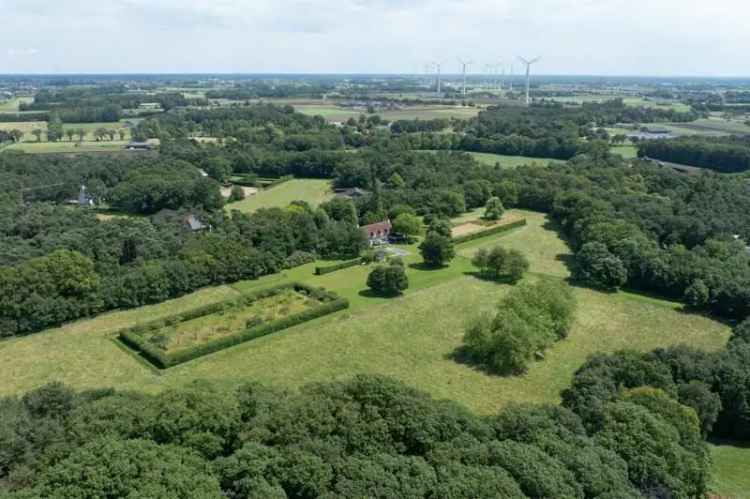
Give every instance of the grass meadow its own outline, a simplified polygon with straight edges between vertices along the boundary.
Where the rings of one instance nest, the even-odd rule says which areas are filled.
[[[85,130],[86,134],[84,138],[84,142],[95,142],[94,131],[100,128],[111,130],[116,130],[125,129],[125,141],[131,141],[131,131],[127,123],[123,121],[111,123],[91,123],[69,124],[63,124],[63,130],[66,131],[70,129],[76,130],[81,129]],[[0,130],[8,131],[14,129],[18,129],[24,132],[21,142],[37,144],[38,142],[32,132],[35,128],[43,130],[42,141],[46,141],[47,121],[36,121],[34,122],[16,122],[0,123]],[[62,140],[58,144],[70,141],[65,135]],[[73,141],[78,141],[79,137],[76,135]],[[115,137],[119,142],[119,134]]]
[[[116,140],[117,141],[104,141],[100,142],[92,141],[86,141],[81,143],[64,141],[56,142],[23,142],[9,145],[3,150],[19,150],[27,153],[34,154],[71,153],[111,152],[123,151],[125,145],[129,142]]]
[[[238,210],[244,213],[250,213],[262,208],[279,207],[284,207],[296,200],[305,200],[315,207],[333,197],[330,181],[315,179],[294,179],[267,190],[261,190],[257,194],[247,197],[243,200],[225,205],[226,211]]]
[[[544,214],[509,209],[509,214],[527,217],[527,226],[457,246],[457,256],[449,266],[435,270],[422,268],[416,245],[403,247],[412,254],[405,258],[410,287],[401,297],[389,299],[370,295],[364,283],[371,267],[357,266],[321,276],[313,275],[314,263],[256,280],[204,289],[184,297],[135,310],[113,312],[29,336],[0,342],[0,363],[4,380],[0,385],[0,395],[19,394],[56,379],[78,388],[110,387],[155,392],[204,378],[230,387],[247,380],[293,388],[309,383],[346,378],[356,373],[375,373],[391,376],[428,392],[435,397],[456,400],[480,414],[492,414],[511,402],[559,403],[559,392],[568,386],[575,371],[591,354],[629,348],[645,351],[682,342],[710,351],[724,347],[730,328],[705,316],[686,314],[680,304],[625,292],[604,293],[584,288],[574,288],[578,309],[569,338],[550,347],[543,361],[533,363],[526,375],[500,378],[454,360],[453,354],[460,345],[467,322],[482,311],[490,311],[511,287],[475,278],[470,258],[478,248],[499,245],[520,250],[531,260],[529,279],[564,279],[570,275],[565,262],[570,257],[568,248]],[[144,321],[169,315],[291,280],[329,289],[351,300],[350,308],[159,372],[135,354],[114,340],[117,330]],[[744,489],[749,450],[723,446],[712,448],[716,463],[715,490],[727,496]]]
[[[443,118],[447,119],[451,118],[468,119],[475,117],[481,109],[477,107],[449,106],[428,106],[411,106],[403,109],[389,110],[379,110],[375,113],[387,121],[421,119],[425,120]],[[351,118],[357,119],[361,114],[367,114],[363,110],[341,107],[334,104],[312,103],[294,104],[295,111],[312,116],[318,115],[332,122],[343,122]]]
[[[713,475],[710,488],[720,497],[736,499],[744,499],[750,497],[750,447],[745,443],[736,443],[730,441],[726,442],[712,442],[710,446],[713,463]]]
[[[622,155],[621,156],[626,159],[632,159],[637,158],[638,147],[634,145],[620,145],[616,146],[612,146],[610,149],[610,153]]]

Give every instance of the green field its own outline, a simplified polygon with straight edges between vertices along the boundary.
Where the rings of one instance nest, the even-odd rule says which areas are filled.
[[[566,161],[550,158],[538,158],[523,156],[512,156],[488,153],[472,152],[467,152],[475,159],[482,164],[490,166],[494,166],[499,163],[502,168],[515,168],[519,166],[547,166],[551,164],[564,164]],[[420,152],[426,152],[437,153],[446,151],[432,150],[420,150]]]
[[[27,103],[34,101],[32,97],[19,97],[6,100],[0,100],[0,113],[15,113],[19,112],[19,106],[22,102]]]
[[[715,442],[710,445],[713,467],[713,479],[711,483],[711,491],[722,497],[737,499],[745,499],[750,498],[750,448],[747,443]]]
[[[480,163],[492,166],[498,163],[504,168],[515,168],[519,166],[547,166],[551,164],[564,164],[566,161],[550,158],[535,158],[523,156],[512,156],[486,153],[470,152],[469,154],[473,156]]]
[[[270,189],[261,191],[238,202],[228,204],[224,207],[227,211],[238,210],[244,213],[249,213],[262,208],[283,207],[296,200],[304,200],[315,207],[333,196],[330,181],[314,179],[293,179]]]
[[[475,117],[481,109],[474,107],[452,106],[412,106],[404,109],[390,110],[378,110],[375,114],[388,121],[419,119],[455,118],[466,119]],[[295,105],[295,111],[312,116],[319,115],[332,122],[343,122],[351,118],[357,119],[361,114],[366,114],[365,110],[342,107],[333,104],[309,103]]]
[[[482,310],[489,310],[510,287],[475,279],[468,257],[480,246],[498,243],[521,249],[529,257],[533,274],[561,278],[568,274],[563,261],[567,254],[566,246],[547,226],[544,216],[525,212],[530,225],[503,235],[473,241],[457,248],[460,256],[447,268],[432,271],[409,265],[410,288],[402,298],[390,299],[374,297],[365,292],[367,266],[358,266],[322,276],[312,276],[314,263],[259,280],[202,290],[182,298],[136,310],[109,313],[41,333],[0,343],[0,357],[6,374],[0,393],[17,394],[55,378],[80,388],[108,386],[156,391],[203,377],[229,383],[249,379],[289,386],[344,377],[361,372],[389,374],[438,396],[455,399],[482,413],[491,413],[510,401],[557,402],[559,390],[568,384],[574,371],[590,353],[625,348],[649,349],[682,341],[706,349],[719,349],[727,339],[728,327],[704,317],[683,314],[678,305],[626,293],[608,294],[578,288],[579,316],[568,340],[555,344],[544,362],[535,363],[525,376],[506,378],[490,376],[449,358],[460,343],[466,321]],[[235,297],[241,292],[290,281],[299,281],[331,290],[351,300],[350,309],[177,366],[160,375],[114,342],[114,332],[139,321],[172,315],[201,305]],[[413,245],[406,264],[420,262]]]
[[[95,142],[94,131],[100,128],[112,130],[126,129],[125,141],[131,140],[131,132],[127,122],[116,122],[114,123],[91,123],[69,124],[63,124],[63,131],[71,129],[75,130],[82,129],[86,131],[85,141]],[[41,129],[43,132],[42,137],[42,141],[46,141],[47,122],[40,121],[34,122],[16,122],[0,123],[0,130],[8,131],[14,129],[18,129],[25,132],[21,142],[37,142],[36,137],[31,133],[35,129]],[[64,136],[62,142],[69,142],[67,136]],[[74,141],[79,140],[76,134]],[[119,134],[115,137],[119,141]]]
[[[58,142],[23,142],[7,146],[2,150],[19,150],[27,153],[34,154],[69,153],[109,152],[123,151],[128,141],[105,141],[99,142],[89,141],[81,143],[64,141]]]
[[[628,348],[645,351],[681,342],[710,351],[723,347],[730,328],[705,316],[685,314],[679,304],[624,292],[609,294],[582,288],[573,289],[578,302],[577,317],[569,337],[550,348],[544,361],[534,363],[524,376],[496,377],[453,360],[452,353],[460,346],[467,321],[481,311],[489,311],[511,287],[474,278],[469,258],[479,248],[499,244],[522,251],[531,261],[530,278],[563,279],[570,274],[565,262],[570,252],[543,214],[509,209],[509,214],[525,216],[529,225],[506,233],[458,245],[458,256],[448,267],[438,270],[422,269],[415,245],[404,247],[412,254],[405,258],[410,285],[404,296],[390,300],[367,294],[365,283],[370,266],[357,266],[322,276],[313,276],[314,263],[256,280],[206,289],[171,301],[134,310],[113,312],[33,335],[0,342],[0,360],[5,371],[0,395],[18,394],[57,379],[78,388],[111,387],[155,392],[205,378],[231,386],[249,380],[295,388],[310,382],[347,378],[355,373],[376,373],[392,376],[439,397],[457,400],[481,414],[491,414],[510,402],[559,402],[559,392],[569,384],[574,372],[590,354]],[[132,352],[115,342],[116,331],[143,321],[176,314],[203,305],[237,297],[242,293],[293,280],[325,288],[351,300],[351,308],[158,372]],[[723,447],[713,449],[716,462],[715,490],[729,495],[746,487],[743,475],[750,451]]]
[[[616,146],[612,146],[610,149],[610,153],[622,155],[621,156],[626,159],[630,159],[637,158],[638,147],[634,145],[620,145]]]
[[[750,135],[750,127],[740,121],[729,120],[718,117],[710,117],[701,119],[688,123],[675,123],[658,126],[666,128],[680,135],[691,135],[718,136],[734,134]]]

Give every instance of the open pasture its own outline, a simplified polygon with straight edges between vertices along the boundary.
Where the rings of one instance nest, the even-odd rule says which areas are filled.
[[[333,192],[329,181],[316,179],[293,179],[270,189],[259,191],[243,200],[225,205],[226,211],[238,210],[244,213],[250,213],[262,208],[279,207],[284,207],[296,200],[302,200],[316,206],[333,197]]]
[[[33,101],[33,97],[17,97],[9,99],[0,100],[0,113],[16,113],[20,111],[19,107],[21,103],[29,103]]]
[[[446,268],[435,270],[421,268],[416,251],[406,258],[410,287],[403,297],[392,299],[371,296],[364,285],[370,266],[357,266],[322,276],[313,276],[314,263],[255,281],[207,289],[165,303],[134,310],[106,314],[26,337],[0,342],[0,359],[3,363],[6,382],[0,385],[0,394],[19,393],[56,378],[80,388],[110,386],[154,392],[203,377],[230,384],[244,379],[291,386],[346,377],[358,372],[388,374],[440,397],[455,399],[482,413],[492,413],[508,402],[557,402],[559,390],[568,384],[574,371],[590,353],[625,348],[647,349],[684,342],[699,348],[719,349],[727,339],[728,327],[704,317],[684,314],[676,304],[625,293],[610,294],[576,288],[579,314],[569,339],[554,345],[543,362],[534,363],[526,375],[507,378],[491,376],[454,360],[451,355],[460,344],[466,322],[483,310],[490,310],[510,287],[473,278],[469,257],[478,247],[499,244],[521,250],[530,260],[533,277],[563,278],[568,274],[563,262],[568,254],[566,246],[549,227],[544,215],[522,212],[530,224],[514,231],[458,246],[459,256]],[[323,287],[351,300],[351,308],[185,363],[158,374],[136,356],[127,354],[113,340],[117,330],[137,324],[142,317],[157,319],[187,311],[199,304],[215,303],[251,291],[292,281]]]
[[[55,142],[24,142],[10,145],[4,150],[19,150],[31,154],[89,153],[96,152],[113,152],[124,151],[124,148],[128,141],[104,141],[98,142],[87,141],[82,143],[65,141]]]
[[[469,152],[479,163],[491,166],[498,164],[503,168],[515,168],[519,166],[547,166],[551,164],[564,164],[566,161],[552,158],[536,158],[524,156],[511,156],[487,153]]]
[[[384,110],[376,110],[375,114],[388,121],[420,119],[427,120],[440,118],[445,119],[455,118],[460,119],[469,119],[475,117],[481,109],[477,107],[451,106],[426,106],[409,106],[402,109]],[[343,122],[351,118],[357,119],[361,115],[367,115],[366,110],[338,106],[334,104],[299,104],[294,107],[299,112],[312,116],[319,115],[331,122]]]

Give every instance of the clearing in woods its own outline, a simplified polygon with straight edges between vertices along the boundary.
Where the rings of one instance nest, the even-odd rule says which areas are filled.
[[[493,376],[452,359],[453,352],[460,346],[467,321],[483,311],[490,311],[511,287],[474,278],[470,257],[478,248],[499,245],[520,250],[531,262],[529,279],[565,279],[569,274],[565,261],[570,257],[568,247],[558,236],[544,214],[510,209],[509,213],[526,217],[527,226],[457,246],[457,257],[449,266],[436,270],[423,269],[416,245],[406,248],[412,254],[405,258],[410,287],[401,298],[389,299],[371,296],[364,285],[371,266],[357,266],[322,276],[313,276],[314,263],[256,280],[204,289],[192,294],[156,305],[110,313],[25,337],[0,342],[0,362],[3,367],[2,395],[19,394],[56,379],[78,388],[111,387],[152,392],[187,384],[196,379],[208,379],[230,387],[249,380],[293,388],[312,382],[342,379],[359,372],[390,375],[437,397],[455,400],[482,414],[492,414],[510,402],[559,403],[559,392],[568,386],[576,369],[593,353],[630,349],[646,351],[683,342],[708,351],[723,348],[730,328],[705,316],[686,314],[680,304],[624,292],[612,294],[575,287],[578,313],[569,337],[550,348],[543,361],[533,363],[526,375],[510,377]],[[138,356],[114,341],[115,332],[146,318],[155,319],[238,296],[242,293],[293,280],[321,286],[351,300],[351,308],[158,372]],[[713,447],[717,470],[713,489],[735,498],[734,492],[747,490],[743,470],[750,451],[733,447]]]
[[[270,189],[259,191],[255,194],[247,197],[243,200],[225,205],[225,210],[229,212],[235,210],[245,213],[253,212],[261,208],[285,207],[295,200],[305,200],[313,206],[317,206],[333,197],[330,181],[317,179],[292,179]]]
[[[421,119],[425,120],[436,119],[448,119],[452,118],[463,119],[469,119],[475,117],[481,109],[477,107],[453,106],[409,106],[401,109],[385,110],[376,110],[375,114],[388,121]],[[301,113],[313,116],[319,115],[331,122],[344,122],[351,118],[358,119],[360,115],[368,115],[365,109],[338,106],[334,104],[326,104],[317,103],[313,104],[294,104],[295,110]]]

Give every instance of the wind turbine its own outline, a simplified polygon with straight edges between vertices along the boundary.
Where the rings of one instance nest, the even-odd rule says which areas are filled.
[[[526,105],[529,106],[531,102],[530,97],[530,69],[532,65],[539,61],[542,57],[537,57],[531,60],[528,60],[524,58],[519,56],[518,58],[522,63],[526,65]]]
[[[432,64],[435,66],[436,70],[436,87],[437,95],[440,96],[441,94],[441,66],[442,62],[441,61],[437,61]]]
[[[466,89],[467,81],[467,69],[472,63],[473,65],[473,61],[468,60],[464,60],[460,58],[458,58],[459,63],[462,65],[463,81],[463,95],[465,98],[467,87]]]

